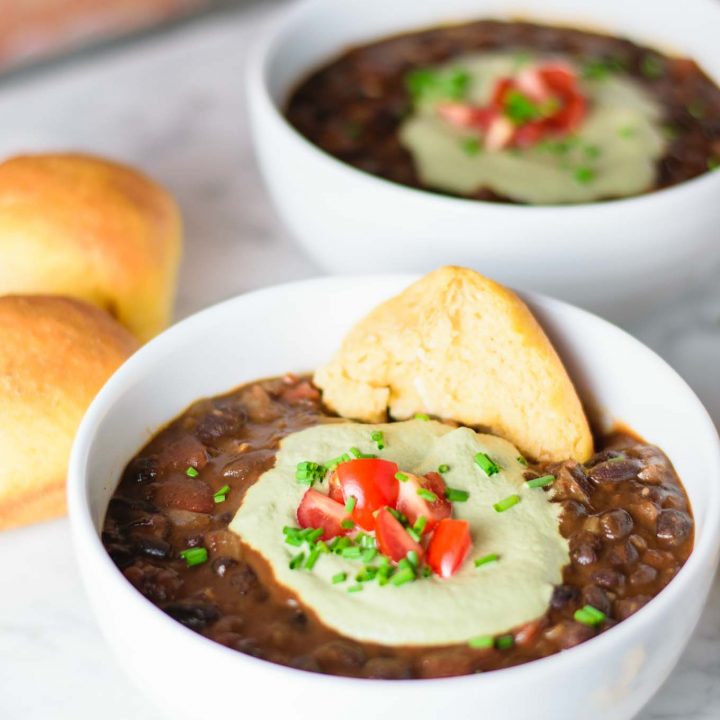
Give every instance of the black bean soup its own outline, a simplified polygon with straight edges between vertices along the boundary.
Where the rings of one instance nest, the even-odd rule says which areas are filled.
[[[484,649],[464,646],[398,648],[364,644],[343,637],[323,625],[273,578],[264,562],[227,528],[247,489],[273,464],[279,441],[288,434],[321,423],[338,421],[322,405],[320,394],[308,379],[292,375],[248,384],[226,395],[199,401],[156,435],[127,466],[109,507],[102,537],[107,551],[125,576],[145,597],[183,625],[230,648],[280,664],[328,674],[372,678],[428,678],[462,675],[516,665],[552,654],[588,640],[638,611],[669,583],[687,559],[693,545],[693,524],[689,501],[669,460],[659,449],[622,432],[600,439],[598,453],[584,466],[573,461],[527,467],[527,478],[555,474],[554,500],[562,505],[561,532],[569,541],[571,560],[544,616],[516,630],[500,645]],[[590,605],[604,615],[600,624],[578,622],[577,611]],[[187,550],[207,550],[205,562],[189,566]]]
[[[595,78],[619,71],[634,79],[659,102],[663,112],[662,127],[668,142],[664,156],[658,161],[655,185],[650,190],[670,187],[716,168],[720,160],[720,89],[691,58],[671,57],[625,39],[562,27],[543,26],[524,22],[479,21],[466,24],[445,26],[391,37],[351,49],[307,77],[291,95],[286,112],[290,123],[305,137],[331,155],[359,169],[403,185],[431,190],[422,183],[411,155],[399,140],[399,127],[414,107],[408,82],[408,73],[478,51],[513,51],[557,54],[578,64],[584,77]],[[469,196],[481,200],[514,202],[484,187]]]

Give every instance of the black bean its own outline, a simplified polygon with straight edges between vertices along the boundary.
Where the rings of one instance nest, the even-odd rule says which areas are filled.
[[[593,573],[592,578],[593,582],[599,587],[610,590],[616,590],[622,587],[625,583],[625,576],[616,570],[610,568],[606,568]]]
[[[657,520],[656,533],[659,540],[665,545],[671,547],[678,547],[689,539],[692,529],[692,521],[687,513],[679,510],[671,509],[663,509],[660,513]]]
[[[629,541],[625,541],[612,547],[608,557],[610,563],[614,566],[620,566],[628,568],[633,565],[638,561],[639,555],[638,551],[634,545]]]
[[[166,541],[149,537],[135,539],[135,547],[139,553],[148,557],[156,559],[165,559],[169,558],[172,552],[172,546]]]
[[[256,573],[247,565],[242,565],[241,567],[231,573],[230,578],[230,582],[233,588],[241,595],[245,595],[258,585],[258,579]]]
[[[379,679],[408,679],[412,677],[412,668],[405,661],[400,658],[394,658],[376,657],[370,659],[364,667],[363,672],[364,677]]]
[[[600,523],[603,534],[607,539],[612,540],[622,539],[632,532],[634,525],[632,517],[626,510],[618,508],[605,513],[600,518]]]
[[[242,418],[233,414],[219,410],[215,410],[202,417],[196,428],[196,432],[201,441],[207,445],[212,445],[218,441],[221,437],[237,433],[241,427],[243,422]]]
[[[234,559],[226,556],[222,556],[214,559],[212,563],[212,570],[220,577],[225,577],[229,569],[234,567],[239,563]]]
[[[616,483],[631,480],[636,478],[638,473],[642,468],[642,463],[636,459],[630,458],[619,460],[611,460],[600,463],[591,468],[588,472],[589,477],[597,484]]]
[[[606,592],[596,585],[586,585],[582,591],[582,601],[583,605],[590,605],[607,615],[611,614],[612,604]]]
[[[569,585],[558,585],[553,590],[551,601],[551,607],[557,610],[561,609],[572,603],[576,602],[579,596],[579,591],[576,587]]]
[[[296,669],[312,672],[321,672],[321,669],[318,663],[314,658],[304,655],[291,659],[290,666]]]
[[[364,650],[360,645],[344,640],[333,640],[322,645],[315,650],[314,657],[320,664],[323,669],[330,670],[360,668],[366,661],[366,656]]]
[[[457,676],[472,673],[476,659],[462,648],[430,651],[421,658],[417,667],[417,674],[423,678],[437,678]]]
[[[157,460],[154,456],[136,457],[129,465],[126,471],[126,477],[132,478],[132,481],[140,484],[153,482],[157,479],[158,473]]]
[[[616,600],[614,604],[614,614],[617,620],[621,621],[626,619],[636,612],[651,600],[651,596],[642,595],[638,595],[630,598]]]
[[[552,486],[553,498],[559,500],[573,500],[583,503],[590,503],[591,487],[588,481],[582,466],[573,461],[568,461],[553,469],[553,473],[556,479]]]
[[[201,630],[219,619],[220,613],[217,607],[212,603],[188,600],[181,600],[164,606],[163,609],[166,613],[185,626],[194,630]]]
[[[655,581],[657,577],[658,573],[656,569],[644,563],[639,563],[636,569],[631,574],[629,577],[630,584],[635,587],[638,586],[646,585]]]
[[[157,603],[165,602],[174,599],[182,586],[182,581],[178,573],[171,568],[162,568],[151,565],[139,559],[132,565],[124,569],[123,573],[130,583],[147,598]]]

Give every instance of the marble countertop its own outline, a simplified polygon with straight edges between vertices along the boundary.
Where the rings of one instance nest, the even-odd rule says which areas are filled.
[[[26,150],[77,148],[109,155],[141,167],[171,188],[184,210],[187,238],[177,311],[179,318],[207,305],[255,287],[320,274],[320,270],[293,244],[275,218],[256,170],[244,112],[243,79],[245,49],[262,22],[279,4],[266,0],[116,48],[67,61],[58,66],[13,77],[0,84],[0,156]],[[106,720],[163,720],[163,716],[129,683],[99,632],[82,589],[71,549],[68,522],[61,520],[0,535],[0,717],[6,720],[84,719],[102,717]],[[627,328],[653,347],[685,376],[720,423],[720,284],[717,280],[692,287],[673,308],[635,322]],[[720,717],[720,584],[717,580],[707,610],[681,661],[659,693],[640,714],[641,720],[710,720]]]

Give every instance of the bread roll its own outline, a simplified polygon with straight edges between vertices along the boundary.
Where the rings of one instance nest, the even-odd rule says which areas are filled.
[[[0,455],[0,530],[58,516],[65,512],[65,483],[69,452],[78,425],[88,405],[109,376],[136,348],[138,343],[132,335],[103,311],[76,299],[38,296],[0,296]]]
[[[388,409],[394,419],[405,419],[420,411],[490,431],[514,443],[530,459],[550,461],[572,458],[583,461],[592,455],[593,442],[588,422],[574,387],[553,346],[527,307],[514,293],[468,268],[446,267],[429,274],[393,298],[377,307],[351,330],[334,359],[315,373],[315,383],[322,389],[324,402],[341,415],[374,423],[385,421]]]
[[[143,342],[165,328],[171,317],[180,252],[181,236],[179,213],[173,198],[158,185],[137,171],[115,163],[83,154],[19,156],[0,164],[0,294],[57,294],[80,298],[105,309]]]

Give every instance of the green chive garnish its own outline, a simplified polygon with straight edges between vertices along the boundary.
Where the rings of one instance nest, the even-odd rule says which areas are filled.
[[[425,421],[429,421],[430,419],[429,415],[428,415],[424,413],[415,413],[414,418],[417,420]]]
[[[599,625],[606,619],[606,615],[601,611],[590,605],[586,605],[578,610],[574,613],[574,619],[583,624],[594,627]]]
[[[309,528],[309,532],[306,533],[305,538],[308,543],[313,543],[317,540],[322,536],[324,532],[322,528],[311,529]]]
[[[409,550],[406,556],[407,559],[413,567],[417,567],[419,562],[419,558],[418,553],[414,550]]]
[[[501,650],[511,649],[514,645],[514,639],[513,635],[507,634],[509,635],[504,635],[497,638],[495,643],[497,648]]]
[[[362,591],[363,587],[359,584],[356,584],[356,585],[348,587],[346,592],[350,592],[352,593]]]
[[[355,526],[355,522],[350,519],[346,519],[342,521],[341,522],[341,527],[344,529],[353,529]]]
[[[484,565],[499,561],[499,555],[496,553],[492,553],[476,559],[474,562],[475,567],[480,567]]]
[[[413,526],[414,531],[421,535],[423,532],[427,524],[427,517],[420,515],[417,520]]]
[[[400,586],[407,583],[415,580],[415,574],[412,568],[407,568],[407,567],[400,570],[399,572],[392,576],[391,580],[392,584],[396,586]]]
[[[230,487],[227,485],[225,485],[214,494],[213,497],[215,503],[221,503],[225,501],[230,490]]]
[[[374,559],[377,554],[377,550],[374,548],[368,548],[362,553],[361,558],[364,563],[370,563]]]
[[[487,476],[491,476],[500,472],[500,467],[485,453],[479,452],[475,455],[474,462],[484,471]]]
[[[433,492],[424,488],[418,488],[417,493],[418,496],[430,502],[434,502],[438,500],[437,495]]]
[[[363,553],[363,549],[359,547],[344,547],[340,552],[341,556],[348,559],[361,559]]]
[[[292,558],[289,563],[289,568],[294,570],[300,567],[303,563],[305,559],[305,552],[300,552]]]
[[[469,492],[464,490],[447,487],[445,493],[447,499],[451,502],[466,502],[469,497]]]
[[[408,527],[406,530],[407,532],[414,541],[419,543],[421,538],[421,535],[413,528]]]
[[[361,451],[357,448],[352,446],[349,450],[349,452],[352,456],[356,458],[360,458],[362,455]]]
[[[187,567],[191,567],[205,563],[208,559],[208,552],[206,548],[202,547],[197,547],[184,550],[178,554],[184,559]]]
[[[443,474],[448,472],[450,469],[449,465],[445,464],[442,464],[438,466],[438,472]]]
[[[520,502],[522,498],[516,494],[515,495],[511,495],[499,501],[493,505],[496,512],[503,512],[509,509]]]
[[[528,462],[523,456],[519,456],[516,458],[518,463],[526,467],[528,466]]]
[[[309,570],[313,569],[319,557],[320,553],[319,548],[315,547],[309,554],[307,562],[305,564],[305,568]]]
[[[408,475],[404,473],[400,472],[395,473],[395,478],[401,482],[406,482],[408,479]]]
[[[347,577],[347,573],[343,572],[340,572],[334,575],[333,575],[331,580],[333,584],[338,584],[346,581]]]
[[[590,183],[595,179],[596,175],[595,171],[593,169],[586,166],[580,166],[575,169],[574,173],[574,177],[577,182],[581,184],[586,184]]]
[[[353,496],[349,496],[345,504],[345,511],[348,513],[352,513],[356,505],[357,499]]]
[[[468,642],[469,647],[476,649],[488,649],[494,647],[494,638],[490,635],[482,635],[484,636],[479,636],[469,639]]]
[[[371,434],[371,439],[376,445],[379,451],[380,450],[384,449],[385,445],[384,437],[384,433],[380,431],[373,431]]]
[[[526,481],[526,485],[530,488],[536,488],[545,487],[553,483],[556,479],[554,475],[547,475],[535,478]]]
[[[315,462],[309,461],[304,461],[297,464],[295,477],[298,482],[307,485],[311,486],[316,482],[321,481],[324,477],[327,470],[325,466]]]
[[[194,478],[198,477],[199,473],[197,469],[193,466],[189,466],[186,470],[186,475],[189,477]]]
[[[482,148],[481,142],[478,138],[474,137],[468,137],[462,139],[460,143],[461,148],[465,154],[472,157],[477,155],[481,152]]]

